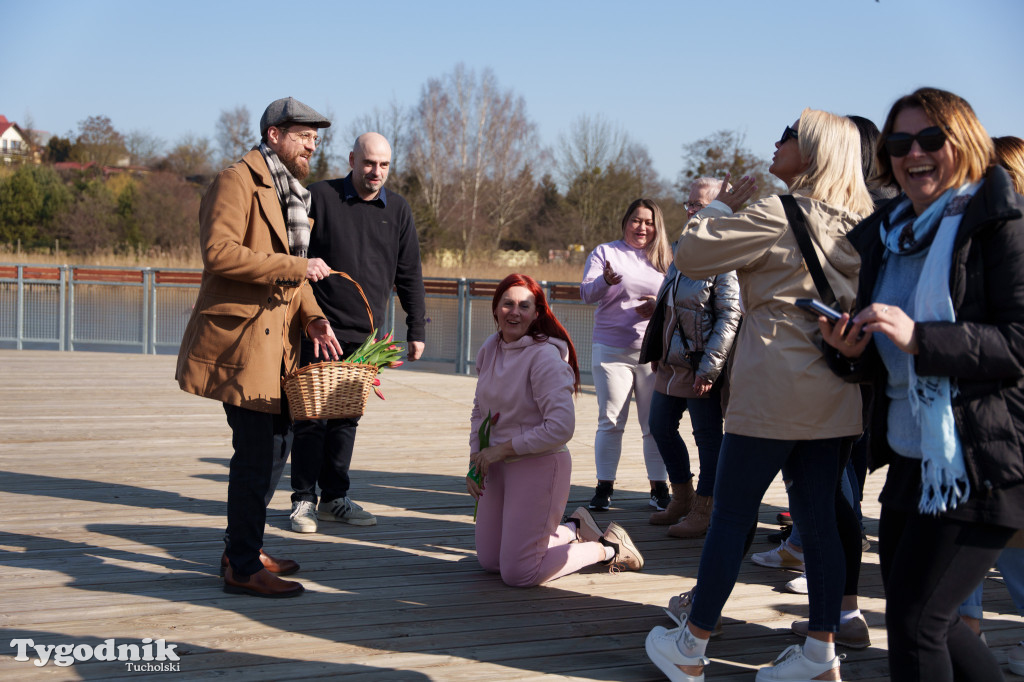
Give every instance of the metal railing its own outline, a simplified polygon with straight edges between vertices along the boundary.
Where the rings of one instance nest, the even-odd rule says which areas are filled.
[[[47,266],[23,264],[0,264],[0,348],[137,352],[149,354],[176,354],[200,286],[200,269]],[[498,280],[482,280],[430,278],[424,281],[426,293],[426,348],[424,361],[451,364],[456,373],[469,374],[475,362],[476,350],[495,328],[489,305]],[[540,282],[554,312],[575,341],[582,374],[589,380],[594,307],[580,301],[578,283]],[[394,328],[397,341],[405,342],[405,314],[392,291],[382,329]]]

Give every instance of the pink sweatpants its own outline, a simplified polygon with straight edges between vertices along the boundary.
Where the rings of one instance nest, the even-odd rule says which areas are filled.
[[[575,535],[561,523],[570,490],[571,456],[567,451],[511,462],[501,462],[490,467],[485,482],[485,489],[479,501],[475,535],[478,561],[485,570],[499,573],[506,584],[517,587],[534,586],[577,571],[583,567],[605,560],[605,547],[597,542],[571,543]]]

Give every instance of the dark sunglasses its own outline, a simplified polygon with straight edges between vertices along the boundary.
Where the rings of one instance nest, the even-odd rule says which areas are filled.
[[[786,143],[789,139],[798,139],[798,131],[787,125],[779,141],[779,144],[782,145]]]
[[[908,133],[892,133],[885,139],[885,146],[891,157],[903,157],[910,153],[913,142],[917,141],[921,149],[926,152],[935,152],[943,147],[947,139],[945,132],[939,126],[932,126],[919,131],[915,136]]]

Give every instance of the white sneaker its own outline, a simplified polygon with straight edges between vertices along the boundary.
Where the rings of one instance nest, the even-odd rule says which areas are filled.
[[[820,680],[835,682],[841,682],[840,669],[840,661],[845,658],[845,654],[837,656],[827,663],[818,663],[811,661],[804,656],[802,645],[791,645],[783,651],[771,666],[760,668],[756,676],[756,682],[815,682]]]
[[[780,568],[796,570],[803,572],[806,570],[802,558],[798,557],[790,551],[787,541],[783,541],[779,546],[773,550],[754,554],[750,557],[754,563],[761,566],[773,568]]]
[[[1024,676],[1024,641],[1020,641],[1018,645],[1008,652],[1008,662],[1010,670],[1017,675]]]
[[[315,533],[318,529],[318,523],[315,505],[312,501],[298,501],[292,503],[292,510],[290,515],[291,527],[294,532],[305,533]]]
[[[671,682],[704,682],[703,667],[709,664],[709,660],[704,657],[688,657],[680,653],[677,642],[682,633],[682,628],[686,627],[684,618],[684,625],[679,628],[669,630],[661,626],[654,627],[648,635],[645,642],[645,648],[649,658]],[[690,675],[681,670],[679,666],[701,666],[702,672],[698,675]]]
[[[801,575],[787,582],[784,587],[789,592],[797,594],[808,594],[808,590],[806,573],[802,573]]]
[[[377,524],[377,520],[374,515],[366,511],[359,505],[353,502],[347,496],[327,502],[321,501],[318,510],[319,520],[341,522],[353,525],[368,526]]]

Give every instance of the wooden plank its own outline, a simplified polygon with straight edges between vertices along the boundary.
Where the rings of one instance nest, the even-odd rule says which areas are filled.
[[[378,516],[377,527],[322,523],[320,534],[306,535],[290,532],[287,474],[268,511],[267,550],[299,560],[308,594],[281,602],[225,595],[218,578],[230,437],[220,405],[179,392],[173,379],[174,357],[73,352],[0,351],[5,377],[0,393],[0,577],[6,588],[0,618],[3,649],[12,639],[28,637],[42,644],[134,642],[148,636],[179,645],[185,679],[508,680],[662,680],[643,652],[643,639],[653,625],[671,625],[660,609],[670,597],[695,583],[703,541],[667,538],[664,528],[648,525],[648,494],[636,421],[628,425],[614,508],[598,521],[618,520],[631,531],[648,563],[643,572],[612,575],[595,567],[536,589],[512,589],[481,570],[475,560],[471,502],[464,488],[474,378],[416,371],[416,364],[383,374],[387,403],[372,398],[360,426],[353,466],[353,497]],[[746,560],[724,613],[725,633],[713,642],[707,680],[750,680],[755,669],[798,640],[789,632],[790,621],[807,617],[806,599],[780,590],[795,573],[759,567]],[[865,553],[860,602],[871,629],[873,647],[846,655],[844,680],[884,680],[887,673],[883,605],[875,549]],[[593,442],[597,410],[592,389],[578,398],[570,509],[589,500],[594,484]],[[112,661],[38,667],[0,655],[1,679],[117,679],[141,676]],[[986,629],[990,646],[1002,652],[1016,645],[1024,628],[1000,580],[992,579],[986,589]],[[776,512],[787,505],[783,487],[776,481],[762,505],[755,551],[767,550]],[[880,474],[869,477],[865,506],[869,539],[875,540]],[[693,448],[688,423],[683,425],[684,440]]]

